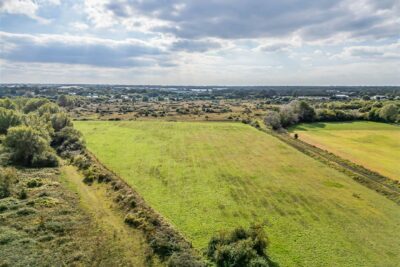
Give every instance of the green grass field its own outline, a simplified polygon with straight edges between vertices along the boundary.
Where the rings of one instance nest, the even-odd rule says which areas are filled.
[[[324,123],[302,124],[290,130],[293,132],[297,132],[300,139],[323,149],[325,149],[344,158],[354,162],[388,177],[393,179],[400,180],[400,126],[371,122],[348,122],[344,123]]]
[[[88,147],[103,163],[122,177],[140,193],[148,203],[165,217],[199,249],[203,249],[212,235],[222,229],[230,229],[239,225],[247,226],[253,222],[263,222],[271,242],[269,253],[281,266],[400,266],[400,207],[393,202],[355,182],[350,178],[308,157],[273,137],[246,125],[237,123],[155,122],[75,122],[76,127],[84,134]]]

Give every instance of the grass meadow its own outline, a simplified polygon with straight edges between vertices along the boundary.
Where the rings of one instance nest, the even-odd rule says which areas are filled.
[[[302,124],[290,130],[298,133],[301,140],[331,152],[390,178],[400,181],[400,126],[373,122],[361,122],[329,123],[324,123]]]
[[[222,229],[230,229],[239,225],[248,226],[251,222],[264,223],[271,242],[269,253],[281,266],[400,266],[400,207],[393,202],[355,182],[350,178],[308,157],[273,137],[247,125],[235,123],[191,122],[136,122],[76,121],[75,125],[84,135],[89,149],[108,167],[117,173],[142,195],[149,204],[166,218],[200,250],[205,248],[211,236]]]

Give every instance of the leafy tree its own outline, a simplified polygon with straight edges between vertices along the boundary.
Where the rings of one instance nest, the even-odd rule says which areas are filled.
[[[310,106],[307,102],[303,101],[299,101],[295,100],[296,101],[292,101],[290,104],[293,108],[295,113],[298,114],[299,121],[304,122],[311,122],[315,120],[316,114],[314,108]]]
[[[398,112],[398,111],[397,107],[393,104],[387,104],[383,106],[379,112],[379,117],[385,121],[390,122],[395,122],[397,118]]]
[[[25,166],[40,167],[48,166],[49,167],[58,165],[57,159],[53,152],[52,152],[47,139],[43,137],[40,132],[29,126],[20,125],[22,126],[18,126],[10,128],[4,141],[4,148],[8,155],[11,162],[15,164],[20,164]]]
[[[21,117],[16,111],[9,109],[7,109],[0,107],[0,134],[6,134],[8,129],[11,127],[19,125],[22,122]]]
[[[264,120],[264,123],[269,126],[273,128],[272,129],[276,130],[281,128],[282,126],[281,124],[280,117],[279,113],[275,111],[272,111],[268,112]]]

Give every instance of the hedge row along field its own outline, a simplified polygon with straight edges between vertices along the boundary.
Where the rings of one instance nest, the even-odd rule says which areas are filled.
[[[301,124],[291,129],[291,132],[295,132],[299,134],[299,138],[304,141],[320,148],[325,149],[337,155],[361,165],[371,170],[393,179],[400,181],[400,126],[373,122],[344,122],[340,123],[323,123]]]
[[[240,225],[246,227],[253,223],[263,223],[271,242],[268,254],[282,266],[395,266],[400,260],[400,207],[377,193],[364,187],[343,174],[324,165],[276,139],[247,125],[235,123],[143,122],[119,122],[81,121],[74,124],[84,135],[88,147],[106,166],[114,171],[139,192],[149,204],[166,218],[200,250],[204,249],[212,236],[222,229],[232,229]]]

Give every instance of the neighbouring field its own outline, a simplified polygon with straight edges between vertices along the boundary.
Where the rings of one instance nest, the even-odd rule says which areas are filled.
[[[400,266],[400,209],[398,205],[375,192],[364,187],[343,174],[308,157],[273,137],[247,125],[235,123],[167,122],[119,122],[83,121],[74,123],[84,135],[89,149],[108,167],[117,173],[138,191],[148,203],[165,217],[200,249],[205,248],[210,237],[219,230],[230,229],[239,225],[247,226],[254,222],[264,223],[271,241],[270,256],[282,266]]]
[[[304,141],[320,148],[325,149],[335,154],[395,180],[400,180],[400,126],[373,122],[363,122],[330,123],[322,123],[302,124],[290,130],[299,134],[299,138]]]

